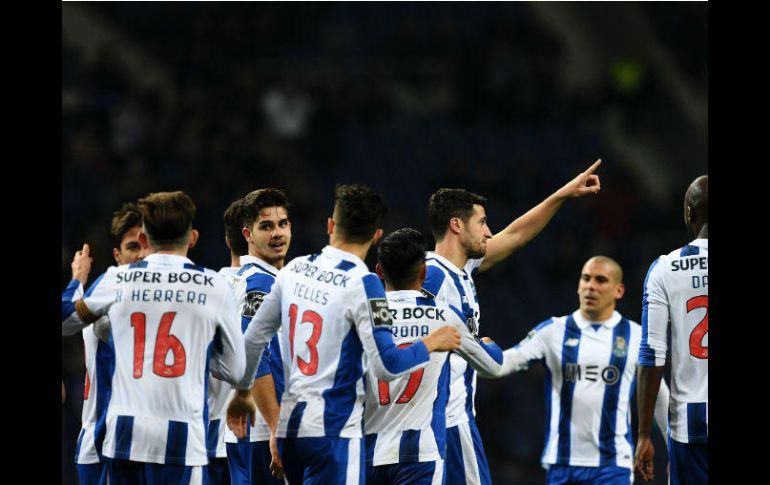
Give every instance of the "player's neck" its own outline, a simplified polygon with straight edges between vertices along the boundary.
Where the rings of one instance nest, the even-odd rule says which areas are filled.
[[[708,239],[708,223],[706,222],[701,226],[700,230],[696,232],[696,238],[701,239]]]
[[[182,249],[155,249],[150,246],[149,254],[164,254],[175,255],[185,257],[187,257],[188,252],[188,248],[186,247]]]
[[[240,267],[241,265],[240,260],[240,256],[238,255],[231,254],[231,267]]]
[[[434,252],[448,260],[458,268],[463,269],[468,260],[467,254],[457,238],[445,237],[441,242],[437,242],[435,247]]]
[[[420,291],[422,286],[422,281],[416,280],[410,285],[406,285],[406,287],[396,287],[392,285],[385,279],[385,290],[389,292],[392,291],[404,291],[411,290]]]
[[[259,259],[279,270],[283,268],[285,259],[283,258],[273,261],[254,251],[249,250],[248,255]]]

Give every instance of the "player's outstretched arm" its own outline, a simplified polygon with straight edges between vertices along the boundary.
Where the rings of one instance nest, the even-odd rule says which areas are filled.
[[[653,415],[659,387],[663,373],[663,367],[652,367],[640,366],[638,370],[637,383],[637,400],[639,414],[638,425],[638,435],[634,468],[636,474],[646,481],[654,480],[654,456],[655,452],[651,437]]]
[[[599,176],[594,173],[601,163],[601,158],[590,166],[586,171],[582,172],[543,201],[512,222],[504,229],[496,234],[488,241],[486,255],[478,271],[486,271],[506,258],[516,250],[524,246],[541,232],[562,205],[565,200],[585,195],[598,193],[600,186]]]
[[[512,373],[528,369],[530,362],[542,359],[545,354],[546,344],[546,335],[549,331],[548,327],[553,323],[553,319],[548,319],[537,326],[518,344],[512,348],[506,349],[503,353],[503,361],[497,373],[491,373],[479,372],[479,376],[485,378],[498,378],[506,376]]]
[[[255,419],[257,408],[250,390],[237,389],[233,397],[228,404],[226,421],[228,426],[235,435],[239,438],[245,438],[247,430],[247,420],[253,423]]]
[[[235,299],[229,288],[222,286],[219,314],[220,319],[217,330],[217,337],[220,343],[219,351],[214,353],[210,360],[210,372],[214,377],[234,385],[243,377],[246,365],[246,357],[244,349],[244,338],[241,331]]]
[[[498,345],[488,338],[478,339],[469,329],[461,312],[455,307],[450,305],[451,313],[452,318],[450,322],[460,335],[461,339],[460,347],[456,349],[457,354],[467,361],[471,367],[480,373],[491,375],[496,375],[500,373],[503,360],[503,352]]]

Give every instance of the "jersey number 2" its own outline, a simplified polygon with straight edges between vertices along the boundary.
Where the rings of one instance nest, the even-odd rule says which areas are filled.
[[[186,352],[180,340],[169,333],[177,312],[167,312],[162,315],[156,339],[153,362],[153,371],[157,376],[169,378],[183,376],[186,366]],[[137,379],[142,377],[143,371],[146,330],[146,314],[139,312],[131,314],[131,325],[134,329],[134,346],[133,377]],[[174,358],[172,364],[166,364],[166,357],[170,349]]]
[[[690,336],[689,342],[690,354],[695,357],[701,359],[708,359],[708,347],[702,344],[703,339],[708,332],[708,295],[703,295],[694,297],[687,301],[687,311],[688,313],[698,308],[706,308],[706,313],[703,318],[693,330]]]
[[[317,373],[319,362],[319,358],[317,345],[321,335],[323,323],[322,317],[317,313],[311,310],[305,310],[302,315],[301,323],[309,323],[313,325],[312,334],[306,343],[310,352],[310,363],[299,357],[297,359],[297,364],[300,371],[307,376],[311,376]],[[294,338],[298,312],[298,308],[296,304],[291,304],[289,308],[290,324],[290,353],[293,360],[294,355]]]
[[[424,372],[424,368],[415,371],[410,374],[406,387],[396,402],[396,404],[404,404],[410,402],[419,388]],[[389,405],[391,401],[389,389],[389,383],[378,379],[379,397],[379,404],[383,406]],[[411,343],[405,343],[398,345],[398,348],[403,348],[412,345]]]

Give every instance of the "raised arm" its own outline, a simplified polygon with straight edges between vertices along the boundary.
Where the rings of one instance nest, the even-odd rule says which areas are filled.
[[[566,199],[597,193],[600,189],[600,183],[599,176],[594,174],[601,163],[601,158],[588,168],[537,205],[513,221],[504,229],[493,236],[487,243],[487,248],[483,263],[479,268],[480,272],[486,271],[506,258],[516,250],[524,246],[541,232],[562,205]]]

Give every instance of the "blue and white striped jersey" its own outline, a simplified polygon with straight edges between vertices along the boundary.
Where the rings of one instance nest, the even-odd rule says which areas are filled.
[[[270,292],[254,316],[245,334],[247,365],[246,375],[237,387],[242,390],[250,387],[262,351],[278,330],[285,385],[281,401],[281,412],[277,433],[278,437],[330,437],[361,438],[364,396],[364,353],[367,357],[367,366],[379,377],[388,381],[425,366],[429,360],[429,354],[423,342],[399,350],[392,341],[391,318],[382,284],[376,275],[369,272],[364,261],[350,253],[327,245],[321,253],[297,258],[288,263],[279,273]]]
[[[253,316],[265,297],[271,290],[279,270],[268,263],[254,256],[248,255],[240,257],[243,265],[235,278],[233,287],[241,321],[242,330],[245,332]],[[282,391],[283,371],[283,366],[280,360],[280,352],[274,352],[278,345],[277,339],[275,335],[270,344],[263,354],[255,378],[272,373],[276,388],[276,393],[279,398]],[[257,412],[255,416],[255,424],[247,426],[247,436],[243,438],[238,438],[228,427],[224,435],[226,443],[266,441],[270,436],[270,430],[261,413]]]
[[[483,259],[469,259],[464,268],[460,269],[444,257],[429,251],[426,255],[427,273],[422,289],[437,301],[444,302],[461,310],[470,328],[475,328],[472,333],[478,336],[480,314],[479,303],[473,280],[473,273],[481,266]],[[451,372],[450,383],[450,395],[446,413],[447,427],[452,427],[462,423],[467,422],[475,417],[475,397],[477,376],[475,370],[468,365],[466,361],[457,355],[451,354],[450,359]]]
[[[589,322],[578,310],[568,316],[553,317],[536,326],[521,343],[504,352],[503,374],[528,368],[529,363],[540,362],[546,367],[545,388],[546,422],[545,445],[541,459],[543,464],[596,467],[601,466],[617,466],[632,469],[633,449],[629,405],[636,388],[636,371],[641,330],[640,326],[615,312],[609,320],[602,322]],[[656,406],[656,418],[661,429],[666,429],[665,404],[669,393],[663,381],[658,399],[661,406]]]
[[[365,422],[367,465],[376,466],[400,463],[433,461],[445,458],[446,436],[446,408],[449,390],[450,365],[448,352],[433,352],[426,367],[388,383],[367,372]],[[461,346],[456,352],[474,367],[490,374],[498,374],[503,358],[502,350],[495,344],[484,344],[466,327],[466,319],[459,309],[426,297],[419,291],[406,290],[386,292],[393,323],[391,329],[394,341],[400,347],[406,347],[423,338],[431,332],[445,325],[453,325],[461,334]]]
[[[224,439],[226,430],[230,431],[226,424],[226,412],[233,387],[225,381],[216,378],[209,372],[208,379],[208,399],[209,421],[207,431],[206,441],[207,453],[210,458],[224,458],[227,456],[225,443]],[[232,290],[235,283],[235,278],[241,266],[235,267],[231,266],[221,268],[218,273],[225,278]]]
[[[645,280],[642,307],[642,339],[640,353],[640,366],[664,366],[668,351],[667,334],[670,321],[671,355],[671,388],[670,419],[671,438],[682,443],[708,443],[708,239],[696,239],[687,245],[659,258],[652,263]]]
[[[82,330],[84,345],[86,371],[81,421],[82,427],[78,437],[75,453],[75,464],[93,464],[103,462],[102,447],[105,434],[105,424],[107,405],[109,401],[111,390],[111,379],[114,368],[114,357],[108,343],[99,339],[96,334],[94,325]],[[76,289],[71,300],[73,302],[83,297],[82,285],[74,283]],[[93,285],[86,294],[90,295]]]
[[[73,303],[69,285],[62,297],[63,333],[75,332],[106,314],[111,322],[112,344],[115,360],[111,397],[108,405],[103,453],[107,457],[142,462],[196,466],[207,464],[206,433],[208,417],[206,384],[209,364],[214,368],[217,376],[233,383],[242,376],[245,365],[242,335],[239,328],[234,298],[226,280],[215,272],[193,264],[189,259],[176,255],[155,253],[136,263],[110,268],[94,283],[92,293]],[[208,359],[216,346],[217,360]]]

